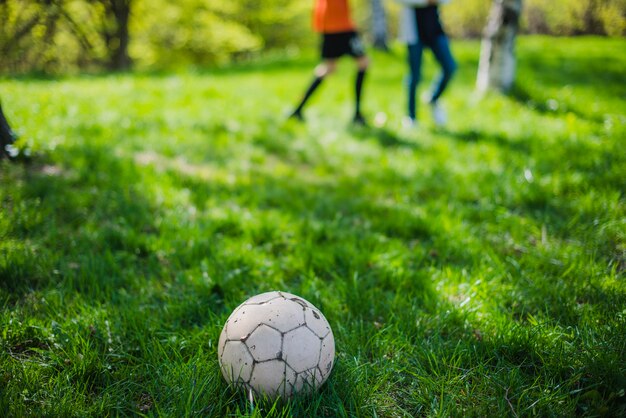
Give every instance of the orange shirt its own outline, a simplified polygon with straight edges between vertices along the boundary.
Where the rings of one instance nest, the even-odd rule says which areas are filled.
[[[313,15],[313,27],[315,31],[322,33],[333,33],[346,32],[355,30],[355,26],[351,18],[348,0],[316,0]]]

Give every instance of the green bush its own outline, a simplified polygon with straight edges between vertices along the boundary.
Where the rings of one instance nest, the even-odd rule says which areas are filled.
[[[65,16],[57,6],[47,6],[37,1],[2,1],[0,5],[0,71],[11,73],[36,72],[67,72],[77,67],[86,68],[100,60],[105,54],[103,46],[92,29],[98,10],[85,2],[71,2],[65,10]],[[78,28],[77,22],[88,22],[84,27]],[[89,51],[86,51],[86,45],[90,45]],[[80,35],[76,34],[80,29]]]
[[[540,0],[526,0],[523,26],[526,32],[533,33],[544,33],[556,35],[567,35],[590,34],[617,36],[626,34],[626,0],[579,0],[575,1],[565,0],[554,0],[547,2]]]
[[[598,9],[598,20],[602,23],[605,33],[610,36],[617,36],[626,35],[626,0],[614,0],[601,5]]]
[[[176,2],[169,2],[161,0],[138,0],[135,5],[131,27],[131,54],[140,66],[156,67],[160,68],[191,64],[205,65],[228,60],[235,54],[256,51],[263,47],[263,39],[237,20],[237,7],[233,3],[209,2],[198,0],[183,0]]]
[[[447,32],[451,35],[457,37],[476,37],[480,36],[486,21],[491,4],[490,0],[467,0],[463,1],[457,1],[453,2],[449,5],[442,7],[442,14]]]
[[[231,2],[236,13],[235,19],[262,39],[266,48],[278,48],[306,42],[310,37],[310,21],[312,2],[306,1],[282,0],[239,0]]]
[[[626,0],[552,0],[547,2],[543,0],[525,0],[521,24],[522,32],[533,34],[546,34],[562,36],[589,34],[616,36],[626,35]],[[442,8],[447,31],[454,37],[479,37],[487,19],[492,0],[467,0],[462,2],[456,1]]]

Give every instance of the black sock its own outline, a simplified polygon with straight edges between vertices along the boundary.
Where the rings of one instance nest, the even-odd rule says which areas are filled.
[[[308,88],[301,102],[298,106],[294,112],[294,114],[300,114],[306,103],[318,87],[322,82],[324,78],[322,77],[315,77],[311,84]]]
[[[361,113],[361,103],[362,89],[365,76],[366,72],[366,70],[359,70],[357,74],[356,81],[356,106],[355,115],[360,115]]]

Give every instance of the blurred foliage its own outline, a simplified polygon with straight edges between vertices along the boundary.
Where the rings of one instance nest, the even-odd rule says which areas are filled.
[[[55,3],[43,1],[1,1],[0,6],[0,54],[2,58],[0,65],[2,71],[13,73],[33,71],[63,72],[77,66],[84,68],[90,63],[98,63],[106,53],[104,44],[100,42],[92,24],[85,25],[78,34],[79,22],[94,22],[100,20],[93,15],[98,10],[86,2],[74,1],[67,2],[66,7],[62,9]]]
[[[626,0],[578,0],[574,2],[567,0],[554,0],[547,2],[540,0],[527,0],[526,5],[527,10],[526,17],[526,24],[529,31],[565,35],[594,34],[601,35],[620,36],[626,34]]]
[[[238,12],[236,3],[230,2],[208,2],[200,0],[182,0],[174,3],[163,0],[137,0],[135,7],[135,16],[142,16],[141,20],[136,17],[131,24],[132,39],[131,54],[136,59],[138,64],[144,66],[168,67],[174,63],[181,65],[192,63],[202,65],[223,61],[237,54],[259,50],[263,45],[263,39],[237,20]]]
[[[198,65],[205,66],[247,57],[264,50],[313,46],[318,40],[309,27],[312,1],[280,0],[233,0],[226,2],[187,0],[172,2],[161,0],[1,0],[0,5],[0,72],[12,74],[29,72],[62,73],[109,68],[125,68],[118,65],[120,37],[126,25],[131,39],[127,54],[137,68],[166,69],[178,66]],[[523,27],[524,32],[560,35],[591,34],[617,36],[626,35],[626,0],[554,0],[547,2],[540,0],[526,0]],[[448,33],[458,37],[480,37],[492,0],[454,1],[442,10]],[[370,17],[369,0],[352,0],[353,13],[362,30],[366,33]],[[390,37],[394,37],[397,31],[399,6],[393,1],[387,0]],[[121,22],[112,10],[130,4],[131,13],[129,23]]]
[[[487,20],[488,13],[491,5],[491,0],[465,0],[463,1],[456,1],[448,6],[442,7],[442,11],[444,22],[447,32],[453,36],[462,37],[476,37],[480,35]]]
[[[626,35],[626,0],[530,0],[524,0],[524,13],[522,23],[522,28],[525,33],[565,36],[588,34],[616,36]],[[443,12],[448,32],[454,36],[473,37],[480,35],[487,18],[492,0],[465,0],[463,1],[453,1],[450,5],[443,8]]]

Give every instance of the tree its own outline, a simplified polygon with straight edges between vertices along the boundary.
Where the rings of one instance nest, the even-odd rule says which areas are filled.
[[[515,41],[519,26],[519,21],[522,9],[522,0],[494,0],[483,36],[477,82],[477,88],[479,92],[484,92],[490,89],[506,92],[512,87],[514,81],[516,64],[515,51]]]
[[[90,0],[84,3],[91,8],[89,15],[94,20],[85,24],[74,17],[70,9],[70,2],[63,0],[45,0],[48,5],[57,10],[62,21],[67,23],[72,33],[92,56],[98,56],[96,43],[99,43],[104,46],[104,53],[101,58],[108,69],[117,71],[130,69],[132,63],[128,49],[130,42],[130,31],[129,26],[131,14],[131,6],[134,0]],[[95,42],[91,41],[94,31],[99,39]]]
[[[108,52],[108,67],[112,70],[126,70],[131,67],[132,61],[129,55],[128,48],[130,41],[130,35],[129,26],[132,0],[109,0],[105,1],[98,1],[104,6],[104,20],[101,31],[101,34]]]
[[[48,72],[65,71],[73,67],[88,68],[93,65],[114,70],[124,70],[130,68],[132,63],[129,54],[131,6],[136,2],[131,0],[6,0],[0,2],[0,65],[0,69],[15,71],[39,71]]]
[[[386,15],[382,0],[371,0],[371,14],[372,26],[373,44],[375,48],[386,51],[390,48],[388,46],[387,22]]]
[[[0,1],[0,52],[0,67],[17,71],[22,68],[32,69],[32,62],[42,63],[48,60],[47,51],[54,37],[57,26],[58,11],[53,5],[53,0],[33,0],[24,2],[10,1]]]

